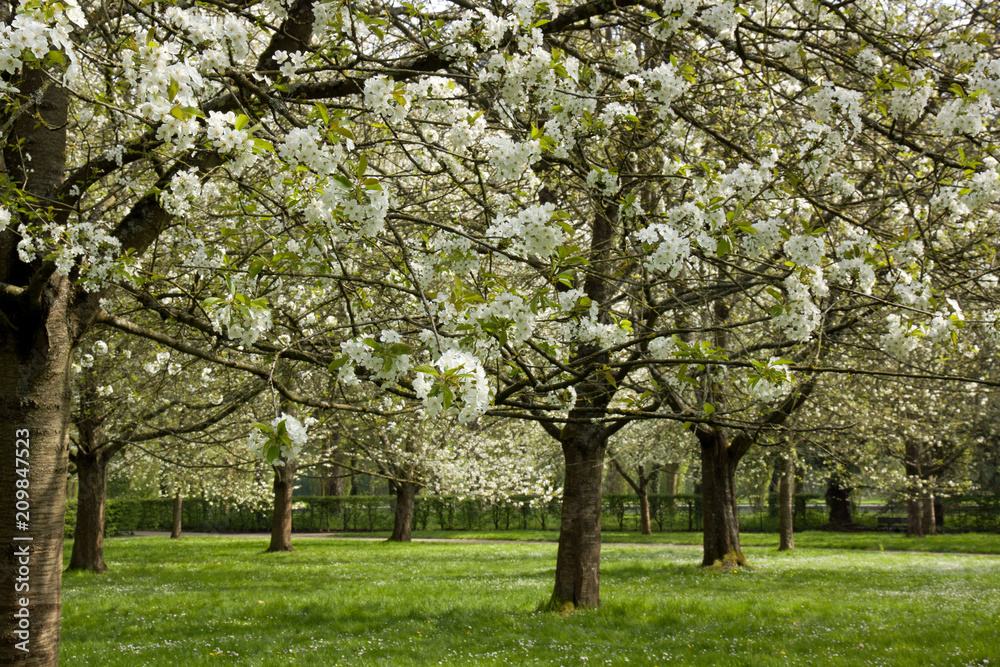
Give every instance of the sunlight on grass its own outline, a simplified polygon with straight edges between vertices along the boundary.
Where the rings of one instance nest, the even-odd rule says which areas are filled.
[[[62,664],[70,665],[339,665],[681,664],[688,665],[980,665],[1000,654],[1000,558],[804,549],[782,555],[767,547],[746,549],[756,569],[732,574],[702,570],[698,550],[657,547],[605,547],[602,558],[602,609],[565,616],[534,611],[551,591],[555,551],[553,545],[524,543],[496,544],[422,543],[404,545],[324,538],[295,540],[295,554],[261,554],[265,542],[249,539],[187,538],[178,542],[156,537],[107,540],[106,557],[110,571],[100,576],[66,573],[64,583]]]

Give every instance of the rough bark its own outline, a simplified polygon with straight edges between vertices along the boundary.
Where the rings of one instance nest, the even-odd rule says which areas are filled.
[[[0,663],[19,661],[34,665],[57,665],[60,631],[60,599],[63,547],[66,478],[68,469],[69,371],[72,343],[68,334],[64,290],[46,290],[47,310],[37,319],[18,319],[16,332],[8,325],[0,323],[0,434],[0,500],[0,541],[5,545],[0,556],[0,617],[5,619],[0,630]],[[58,281],[57,286],[66,287],[66,281]]]
[[[596,426],[581,429],[563,441],[562,446],[565,459],[565,474],[555,584],[550,606],[559,610],[571,602],[574,607],[593,608],[600,607],[599,582],[602,512],[602,480],[606,441]]]
[[[179,539],[182,534],[183,510],[183,494],[178,490],[175,495],[172,505],[171,539]]]
[[[920,500],[921,508],[921,513],[922,531],[924,535],[931,535],[936,534],[936,523],[935,516],[934,495],[932,491],[927,491],[925,497]]]
[[[272,518],[272,527],[270,544],[266,552],[290,552],[294,551],[291,544],[292,522],[292,497],[294,486],[295,461],[286,460],[283,466],[274,466],[274,506]]]
[[[795,465],[793,456],[789,455],[784,458],[782,471],[779,482],[779,534],[780,540],[779,551],[787,551],[794,549],[794,498],[793,494],[795,483]]]
[[[642,466],[640,466],[639,475],[640,481],[639,485],[640,489],[638,494],[640,506],[640,533],[643,535],[651,535],[652,533],[650,512],[648,486],[644,481]]]
[[[388,541],[399,542],[410,542],[411,538],[415,503],[415,498],[420,488],[415,483],[403,481],[396,484],[396,500],[393,531]]]
[[[77,522],[75,527],[73,547],[69,570],[82,570],[102,573],[108,570],[103,558],[108,461],[105,450],[101,449],[96,452],[88,454],[78,453],[75,459],[79,483],[77,511]]]
[[[716,563],[728,565],[746,565],[747,561],[740,548],[738,513],[735,485],[735,471],[740,460],[745,453],[744,448],[730,446],[724,431],[720,429],[701,429],[697,433],[701,451],[703,511],[703,566],[710,566]]]
[[[20,293],[9,291],[0,296],[0,502],[0,553],[0,645],[0,664],[18,661],[31,665],[54,665],[59,662],[60,606],[70,401],[69,364],[88,309],[71,282],[35,265],[30,266],[18,261],[14,220],[0,235],[0,279]],[[42,72],[27,69],[23,77],[9,82],[21,89],[20,100],[25,105],[4,145],[0,195],[7,201],[6,185],[22,188],[39,201],[39,209],[47,207],[65,172],[67,93],[56,84],[49,85],[37,106],[26,101],[47,84]]]
[[[853,523],[849,497],[851,489],[844,484],[840,474],[833,472],[828,479],[825,497],[828,506],[830,524],[841,528],[849,526]]]

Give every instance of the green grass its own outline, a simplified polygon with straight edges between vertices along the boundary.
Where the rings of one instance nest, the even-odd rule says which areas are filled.
[[[797,548],[823,548],[842,549],[990,554],[1000,554],[1000,535],[993,533],[972,533],[936,535],[919,538],[911,538],[902,533],[868,532],[847,533],[827,531],[803,531],[794,535]],[[414,531],[413,538],[452,539],[479,539],[525,541],[556,541],[559,535],[554,531],[528,530],[506,531]],[[702,533],[682,532],[655,533],[646,537],[636,532],[602,531],[603,543],[657,544],[698,546],[702,544]],[[778,547],[778,536],[772,533],[743,533],[739,537],[744,547]],[[339,533],[343,536],[368,537],[388,537],[390,532]]]
[[[1000,559],[988,557],[802,549],[787,555],[760,546],[746,549],[756,569],[732,574],[701,569],[698,550],[661,547],[605,547],[602,558],[602,609],[565,616],[535,611],[552,589],[555,546],[515,542],[500,544],[418,543],[406,545],[325,538],[295,540],[295,554],[262,554],[266,540],[189,537],[179,541],[155,537],[107,540],[105,556],[111,571],[99,576],[68,572],[64,578],[63,665],[525,665],[980,665],[1000,658]]]

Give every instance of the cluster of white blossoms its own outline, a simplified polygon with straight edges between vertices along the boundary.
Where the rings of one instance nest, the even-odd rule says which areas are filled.
[[[895,313],[887,315],[887,332],[881,336],[880,341],[886,351],[897,358],[903,358],[917,347],[923,339],[939,344],[947,342],[964,323],[965,315],[958,302],[950,298],[946,300],[951,309],[950,313],[938,309],[932,316],[929,322],[916,323]]]
[[[364,101],[366,107],[375,111],[387,120],[402,121],[406,116],[406,109],[395,97],[396,83],[390,77],[382,76],[375,76],[366,79],[364,89]]]
[[[896,118],[915,120],[922,115],[930,99],[935,96],[937,91],[936,82],[932,71],[925,69],[921,69],[910,73],[908,85],[902,88],[893,88],[889,93],[887,99],[887,109]]]
[[[895,270],[891,274],[896,281],[892,289],[901,303],[919,308],[924,308],[929,304],[933,293],[929,274],[925,274],[918,280],[914,280],[914,274],[904,270]]]
[[[382,330],[377,342],[370,338],[358,337],[340,343],[342,355],[350,362],[342,365],[338,371],[338,379],[349,387],[361,383],[356,374],[356,368],[364,368],[369,380],[395,382],[411,368],[411,356],[407,354],[391,354],[391,346],[401,342],[401,337],[396,331]]]
[[[825,241],[821,236],[799,235],[792,236],[784,243],[783,248],[788,259],[797,266],[818,267],[825,256]]]
[[[323,140],[319,129],[313,125],[302,128],[292,128],[284,133],[283,141],[276,146],[278,156],[290,167],[304,166],[317,175],[331,175],[337,172],[345,157],[345,150],[353,150],[353,142],[347,141],[331,145]]]
[[[618,174],[599,168],[592,168],[589,172],[586,179],[586,184],[589,190],[601,192],[605,196],[613,196],[618,192],[620,185]]]
[[[689,88],[690,84],[671,63],[665,63],[653,69],[643,71],[640,76],[649,87],[647,95],[657,102],[662,105],[659,112],[662,117],[668,114],[670,105],[677,99]]]
[[[880,337],[880,346],[889,354],[898,359],[903,359],[919,345],[920,339],[920,331],[918,327],[908,320],[903,320],[899,314],[893,313],[887,315],[888,331]]]
[[[787,362],[776,357],[771,357],[766,363],[756,368],[756,372],[752,374],[748,387],[749,394],[757,401],[764,403],[769,403],[788,394],[792,387],[794,382],[791,370],[787,367]]]
[[[41,61],[52,51],[64,54],[73,68],[76,61],[76,54],[71,34],[76,29],[86,27],[87,22],[82,9],[72,2],[29,2],[21,0],[10,22],[0,28],[0,71],[12,75],[20,70],[29,54],[32,60]],[[4,81],[0,81],[0,92],[15,93],[19,90]]]
[[[977,95],[964,98],[955,98],[943,104],[936,118],[936,127],[946,135],[978,135],[986,130],[986,121],[994,114],[993,97],[987,93],[982,93]]]
[[[807,341],[820,324],[822,315],[820,308],[816,305],[814,296],[824,296],[826,292],[826,285],[823,279],[822,271],[818,266],[801,272],[792,273],[783,281],[787,293],[785,305],[781,313],[773,318],[774,325],[784,329],[790,339],[802,342]],[[804,273],[813,280],[809,283],[803,282],[799,276]]]
[[[17,246],[19,258],[27,264],[40,257],[54,258],[57,274],[65,276],[76,268],[80,273],[83,287],[89,291],[98,290],[102,283],[117,273],[129,279],[128,266],[118,261],[121,248],[120,241],[101,226],[92,222],[77,221],[64,225],[48,224],[40,227],[23,225],[19,230],[21,238]]]
[[[652,252],[646,258],[645,265],[651,270],[666,273],[672,278],[677,277],[682,270],[687,266],[692,251],[690,239],[669,224],[653,223],[635,233],[633,238],[640,243],[653,246]]]
[[[488,303],[479,304],[466,310],[464,314],[467,321],[474,322],[477,329],[483,333],[482,322],[491,321],[510,322],[513,326],[513,330],[507,327],[507,338],[510,343],[520,345],[530,338],[534,332],[535,318],[527,302],[519,295],[513,292],[502,292],[492,296]]]
[[[451,349],[444,352],[434,363],[441,376],[447,377],[450,370],[453,377],[447,380],[427,373],[418,372],[412,385],[417,396],[423,403],[426,415],[432,417],[445,412],[446,391],[452,393],[454,401],[448,410],[458,407],[458,420],[463,423],[471,421],[486,412],[491,403],[491,387],[481,362],[475,355],[455,349]],[[439,383],[453,381],[455,385],[446,387],[435,387]]]
[[[853,130],[852,136],[862,130],[861,109],[861,96],[860,92],[844,89],[829,82],[813,94],[810,100],[817,119],[824,123],[830,124],[839,115],[847,118]]]
[[[150,374],[156,374],[168,367],[170,356],[170,352],[166,351],[162,351],[157,354],[154,360],[147,362],[143,365],[143,369]]]
[[[244,285],[233,279],[231,292],[225,297],[209,300],[204,304],[213,328],[217,332],[226,334],[229,339],[238,341],[245,346],[252,345],[272,328],[272,318],[271,311],[265,299],[251,299],[246,295],[253,292],[254,287],[248,283]]]
[[[671,359],[678,348],[677,344],[678,340],[676,335],[670,336],[660,336],[652,340],[648,344],[648,351],[650,356],[655,359]]]
[[[270,421],[268,429],[255,428],[249,435],[247,445],[251,452],[260,459],[269,461],[276,466],[283,466],[286,460],[291,460],[299,454],[308,441],[308,428],[317,422],[316,418],[308,417],[302,422],[294,416],[284,413]],[[273,446],[277,448],[278,457],[267,455]],[[283,430],[288,442],[278,435]]]
[[[565,230],[552,219],[556,207],[550,203],[536,205],[532,205],[508,215],[499,214],[486,231],[486,236],[514,240],[513,250],[527,256],[536,255],[547,257],[558,247],[565,243],[567,234]]]
[[[850,226],[847,230],[848,237],[839,244],[835,250],[836,261],[827,267],[827,272],[832,280],[845,283],[849,282],[853,277],[856,281],[856,289],[865,294],[870,294],[876,282],[876,276],[873,266],[868,260],[868,256],[875,251],[876,245],[869,232],[859,227]]]
[[[721,40],[733,37],[734,31],[740,19],[736,9],[736,3],[731,0],[719,0],[701,12],[700,19],[704,25],[714,32],[716,37]]]
[[[489,153],[489,162],[492,169],[494,178],[506,180],[519,178],[523,172],[541,159],[541,147],[537,140],[518,142],[503,134],[495,134],[485,139],[485,142],[492,147]]]
[[[231,14],[218,15],[198,6],[182,8],[175,5],[169,5],[163,11],[163,18],[177,30],[183,32],[187,40],[200,47],[197,56],[196,65],[199,69],[209,72],[221,72],[233,65],[239,64],[251,54],[250,39],[254,32],[252,23],[245,18]]]

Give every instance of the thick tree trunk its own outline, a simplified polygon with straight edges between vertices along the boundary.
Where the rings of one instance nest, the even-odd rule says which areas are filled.
[[[851,489],[843,485],[840,475],[835,472],[827,479],[826,500],[829,511],[829,520],[831,524],[840,527],[846,527],[852,525],[852,516],[849,498]]]
[[[723,431],[714,429],[710,432],[699,431],[697,435],[701,449],[703,510],[703,566],[710,566],[718,562],[727,565],[746,565],[747,561],[740,548],[737,500],[735,489],[735,472],[742,455],[735,455],[730,449],[728,441]]]
[[[565,461],[565,472],[555,586],[550,605],[554,609],[562,609],[569,602],[575,607],[594,608],[600,606],[599,584],[602,514],[602,481],[606,442],[595,425],[577,430],[562,442]]]
[[[20,661],[34,665],[54,665],[58,663],[60,628],[60,598],[62,569],[66,479],[68,467],[69,363],[72,346],[68,335],[64,296],[50,291],[42,298],[50,302],[44,320],[18,319],[16,331],[0,320],[0,511],[0,596],[0,664]]]
[[[294,486],[295,461],[285,461],[284,466],[274,466],[275,475],[274,480],[274,506],[272,520],[271,540],[267,552],[295,551],[291,544],[292,522],[292,497]]]
[[[415,500],[420,487],[410,482],[399,482],[396,487],[396,500],[393,531],[389,541],[400,542],[410,542],[412,530]]]
[[[108,461],[104,448],[92,454],[78,453],[75,459],[78,473],[79,485],[77,516],[71,560],[68,569],[90,571],[100,573],[108,570],[103,558]]]
[[[22,73],[7,80],[21,91],[6,98],[23,106],[4,139],[0,178],[0,201],[9,206],[12,219],[8,228],[0,232],[0,281],[24,292],[4,291],[0,302],[0,545],[0,664],[18,661],[33,665],[56,665],[59,657],[61,576],[62,572],[70,394],[69,362],[84,323],[75,316],[89,311],[69,281],[19,261],[16,248],[20,239],[14,218],[49,210],[55,188],[63,181],[65,171],[68,94],[57,84],[50,85],[40,98],[35,97],[47,80],[45,72],[25,67]],[[36,199],[36,204],[25,207],[9,203],[21,197],[10,192],[19,187]]]
[[[925,497],[921,499],[921,510],[922,531],[924,535],[932,535],[936,533],[936,526],[934,500],[934,493],[928,490]]]
[[[794,457],[789,454],[784,460],[779,482],[779,534],[780,538],[779,551],[785,551],[794,549],[794,498],[793,494],[795,483],[795,468]]]
[[[182,534],[183,506],[183,494],[178,490],[175,495],[172,505],[171,539],[179,539]]]

